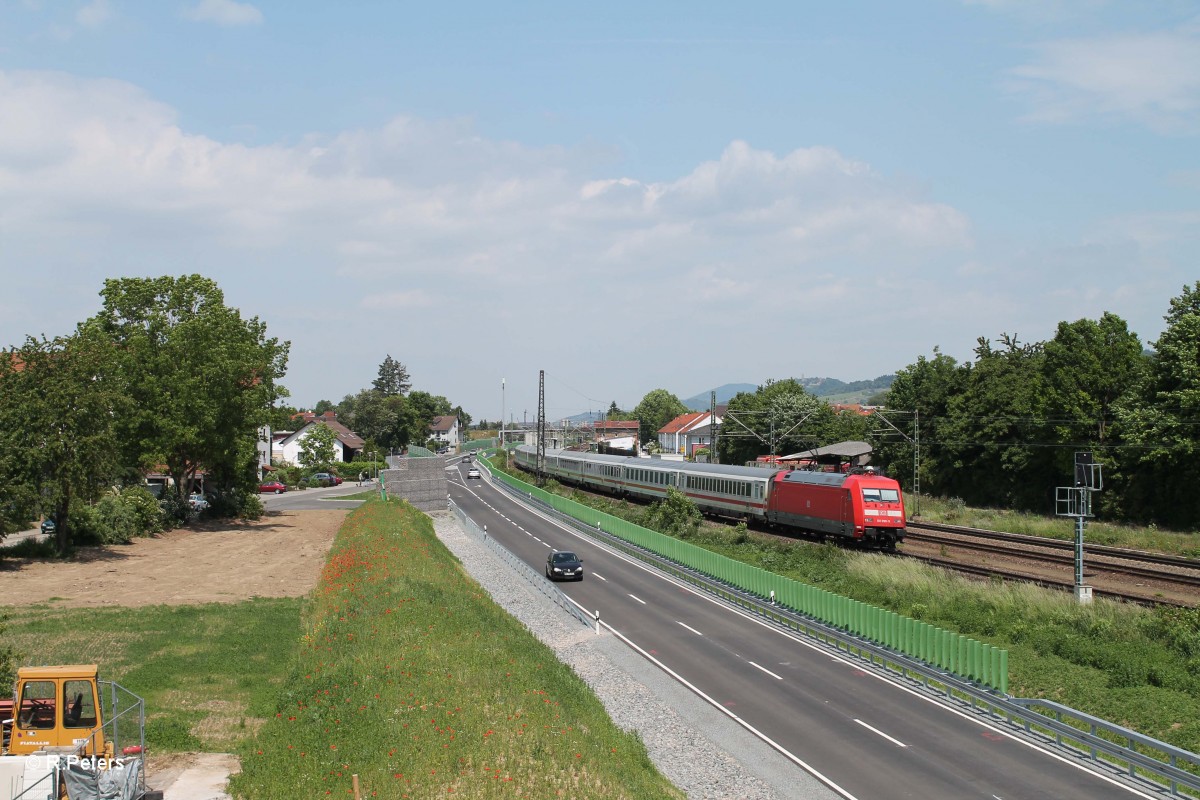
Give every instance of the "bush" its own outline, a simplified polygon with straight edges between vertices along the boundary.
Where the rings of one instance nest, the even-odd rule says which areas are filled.
[[[257,494],[253,494],[242,489],[235,488],[231,490],[221,491],[210,498],[209,514],[219,518],[235,518],[247,520],[256,520],[261,518],[265,512],[261,501]]]
[[[124,488],[120,495],[122,502],[128,505],[135,518],[137,531],[135,535],[145,536],[161,532],[166,529],[166,521],[158,501],[146,487],[138,485]]]
[[[196,512],[190,505],[186,497],[182,497],[174,491],[167,491],[159,501],[159,505],[167,525],[171,527],[178,525],[186,524],[196,517]]]
[[[119,493],[108,494],[92,507],[82,503],[73,503],[69,509],[68,524],[73,541],[77,544],[127,544],[134,538],[160,532],[165,529],[168,519],[161,505],[146,488],[140,486],[126,487]],[[185,501],[184,507],[191,512]]]

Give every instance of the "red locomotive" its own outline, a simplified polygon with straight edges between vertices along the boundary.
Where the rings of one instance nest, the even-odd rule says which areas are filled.
[[[850,538],[891,550],[904,538],[906,525],[902,494],[897,481],[869,472],[849,474],[790,470],[776,473],[771,482],[765,518],[769,524],[802,529],[819,535]]]

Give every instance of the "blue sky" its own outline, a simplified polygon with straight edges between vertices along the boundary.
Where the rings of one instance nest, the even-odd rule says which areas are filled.
[[[1100,0],[930,0],[908,3],[475,3],[0,0],[0,347],[19,343],[26,334],[61,335],[97,310],[105,277],[201,272],[219,282],[228,301],[293,345],[287,384],[299,406],[367,387],[388,353],[408,365],[415,387],[446,396],[477,418],[500,416],[502,377],[510,417],[536,414],[538,369],[547,371],[546,406],[552,418],[617,403],[629,408],[655,387],[687,397],[720,384],[809,375],[861,380],[896,371],[937,349],[968,360],[978,337],[1048,340],[1058,322],[1117,313],[1148,343],[1159,335],[1170,299],[1200,276],[1200,2],[1117,3]]]

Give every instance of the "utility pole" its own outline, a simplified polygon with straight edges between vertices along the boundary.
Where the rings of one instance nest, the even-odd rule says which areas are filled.
[[[1084,533],[1087,517],[1095,516],[1092,510],[1092,493],[1102,490],[1102,465],[1094,463],[1092,452],[1088,451],[1075,452],[1074,477],[1074,486],[1056,487],[1056,515],[1074,517],[1076,521],[1075,532],[1075,578],[1074,593],[1079,604],[1086,605],[1092,603],[1092,587],[1084,584],[1083,563],[1083,553]]]
[[[912,516],[916,518],[920,516],[920,484],[919,480],[920,452],[920,442],[919,409],[914,414],[914,427],[913,436],[910,437],[889,420],[879,411],[875,411],[874,418],[880,420],[906,440],[912,444],[914,449],[913,470],[913,485],[914,511]]]
[[[537,432],[537,473],[539,480],[544,479],[545,447],[545,415],[544,392],[544,370],[539,370],[539,398]]]
[[[505,388],[505,379],[502,377],[502,413],[501,420],[500,443],[500,447],[503,451],[505,442],[505,419],[506,411]]]
[[[710,392],[710,453],[709,462],[715,464],[719,463],[719,459],[717,449],[717,437],[716,406],[715,391]]]

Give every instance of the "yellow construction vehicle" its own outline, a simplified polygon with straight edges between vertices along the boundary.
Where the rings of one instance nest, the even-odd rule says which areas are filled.
[[[162,794],[146,791],[142,757],[144,750],[144,704],[142,699],[115,683],[99,680],[97,665],[64,665],[20,668],[11,700],[0,699],[0,720],[3,726],[3,750],[0,756],[0,800],[54,800],[58,798],[94,797],[92,786],[122,784],[121,797],[149,799]]]

